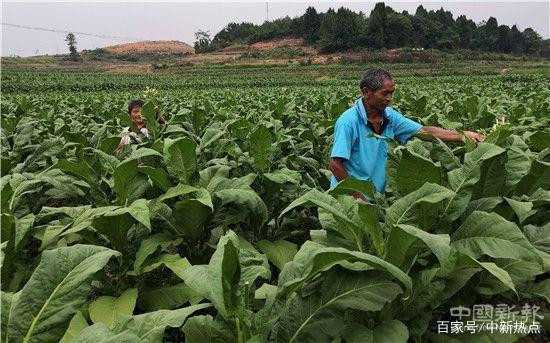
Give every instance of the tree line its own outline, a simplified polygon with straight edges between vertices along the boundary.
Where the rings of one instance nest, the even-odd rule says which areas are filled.
[[[499,25],[496,18],[492,17],[478,25],[463,14],[454,19],[452,13],[443,9],[427,11],[422,5],[418,6],[415,13],[411,14],[406,11],[396,12],[390,7],[381,2],[376,4],[368,17],[362,12],[357,13],[341,6],[338,10],[330,9],[324,13],[318,13],[314,7],[308,7],[304,15],[293,18],[287,17],[265,22],[260,25],[246,22],[240,23],[230,23],[211,39],[208,32],[200,31],[196,33],[195,51],[204,52],[219,50],[234,44],[249,44],[270,39],[290,37],[301,37],[310,45],[317,47],[322,52],[336,52],[367,48],[374,49],[386,48],[390,49],[406,47],[444,50],[459,49],[466,49],[490,52],[537,55],[548,55],[549,40],[543,41],[540,35],[530,27],[522,31],[515,26]]]

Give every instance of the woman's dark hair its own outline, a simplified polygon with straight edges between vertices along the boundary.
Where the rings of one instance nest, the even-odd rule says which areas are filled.
[[[141,107],[144,105],[144,101],[140,99],[134,99],[136,100],[131,100],[128,105],[128,114],[130,114],[133,108],[137,107]]]
[[[392,76],[388,71],[381,69],[367,69],[364,73],[360,83],[360,90],[366,89],[372,91],[376,91],[382,88],[384,80],[393,80]]]

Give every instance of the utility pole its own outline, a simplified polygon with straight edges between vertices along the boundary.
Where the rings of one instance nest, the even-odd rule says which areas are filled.
[[[268,2],[266,2],[266,22],[269,21],[269,9]]]

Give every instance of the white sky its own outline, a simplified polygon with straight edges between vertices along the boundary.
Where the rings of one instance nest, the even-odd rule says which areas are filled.
[[[2,23],[4,23],[121,37],[128,37],[140,40],[178,40],[193,44],[195,31],[201,30],[209,30],[212,36],[230,22],[240,22],[245,21],[260,24],[266,19],[266,1],[215,2],[211,1],[177,2],[118,2],[112,1],[94,2],[74,1],[66,2],[16,1],[2,0]],[[494,15],[499,24],[517,25],[520,30],[531,27],[545,38],[550,38],[550,1],[519,1],[497,2],[493,1],[475,2],[470,1],[436,2],[403,1],[384,1],[396,11],[408,10],[412,15],[420,3],[428,10],[442,8],[452,12],[454,18],[462,14],[478,23]],[[68,53],[64,40],[65,33],[45,32],[12,27],[2,25],[2,56],[16,55],[25,56],[40,54]],[[269,19],[286,16],[295,17],[303,14],[308,6],[314,6],[318,12],[325,12],[329,7],[336,8],[343,6],[358,12],[362,11],[368,15],[376,2],[355,1],[351,2],[277,1],[269,1]],[[76,34],[78,50],[94,48],[131,41],[131,39],[90,37]]]

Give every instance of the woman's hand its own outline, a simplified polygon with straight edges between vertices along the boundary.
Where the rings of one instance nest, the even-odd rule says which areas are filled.
[[[486,138],[484,134],[479,133],[470,131],[464,131],[464,135],[468,138],[476,142],[483,142],[485,139]]]

